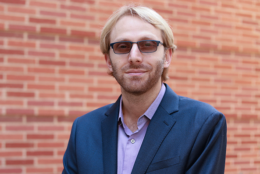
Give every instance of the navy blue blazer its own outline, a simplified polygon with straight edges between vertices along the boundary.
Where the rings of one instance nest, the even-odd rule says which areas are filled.
[[[226,121],[224,115],[208,104],[177,95],[166,83],[166,91],[164,96],[148,127],[142,144],[133,168],[132,174],[142,174],[146,173],[153,174],[223,174],[225,166],[226,144],[227,140],[226,133]],[[117,125],[119,110],[119,98],[115,103],[102,107],[76,119],[73,124],[67,149],[65,152],[63,160],[64,167],[63,174],[117,174]]]

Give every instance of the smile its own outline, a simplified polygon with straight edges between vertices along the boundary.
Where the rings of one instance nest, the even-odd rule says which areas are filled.
[[[131,70],[129,70],[125,72],[127,75],[134,76],[138,76],[143,75],[146,71],[145,70],[133,69]]]

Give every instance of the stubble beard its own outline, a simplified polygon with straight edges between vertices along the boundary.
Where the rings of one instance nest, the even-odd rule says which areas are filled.
[[[142,65],[144,64],[139,65],[135,65],[131,64],[122,68],[121,71],[122,72],[123,72],[128,69],[143,69],[148,70],[149,73],[147,78],[146,76],[146,78],[135,76],[129,78],[125,78],[123,74],[120,75],[119,71],[118,70],[113,64],[111,61],[113,71],[113,75],[124,91],[133,95],[140,95],[148,91],[157,84],[161,77],[164,69],[164,59],[166,58],[163,58],[156,63],[155,70],[154,69],[151,73],[152,67],[149,65]]]

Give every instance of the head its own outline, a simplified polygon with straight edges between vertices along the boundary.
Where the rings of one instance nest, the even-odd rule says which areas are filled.
[[[169,25],[168,24],[158,13],[151,9],[146,7],[138,6],[123,6],[117,11],[112,15],[105,25],[102,31],[101,36],[100,46],[101,50],[104,55],[108,55],[109,54],[110,46],[110,35],[113,28],[118,21],[120,19],[124,16],[128,15],[132,15],[133,16],[138,17],[143,20],[154,26],[156,28],[161,30],[161,33],[163,42],[165,49],[170,49],[172,53],[177,48],[174,44],[174,39],[172,31]],[[162,75],[162,81],[166,81],[168,78],[168,68],[164,68]],[[109,74],[112,75],[112,73]]]

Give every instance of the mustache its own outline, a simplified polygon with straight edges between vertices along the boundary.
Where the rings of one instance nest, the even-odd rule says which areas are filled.
[[[150,70],[153,68],[149,65],[141,64],[137,65],[131,64],[130,65],[126,65],[123,67],[122,68],[123,71],[126,71],[130,69],[139,69],[146,70]]]

